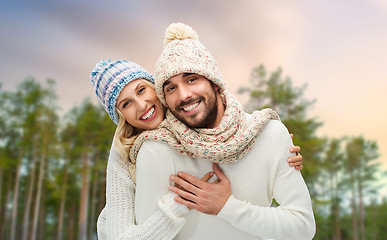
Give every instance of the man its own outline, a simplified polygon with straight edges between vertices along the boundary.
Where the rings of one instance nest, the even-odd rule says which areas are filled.
[[[138,154],[137,161],[136,217],[139,224],[143,222],[157,210],[157,201],[170,190],[179,195],[173,198],[179,203],[171,214],[179,219],[184,216],[186,222],[176,239],[260,239],[264,238],[285,239],[312,239],[315,232],[315,224],[308,190],[299,171],[289,167],[286,160],[291,156],[288,149],[292,146],[288,131],[282,123],[268,113],[251,115],[245,114],[236,101],[225,89],[224,83],[216,62],[205,47],[199,42],[196,33],[189,27],[183,24],[175,24],[168,28],[166,34],[167,44],[156,65],[155,88],[159,98],[170,110],[167,114],[167,120],[177,137],[197,158],[181,155],[168,145],[155,141],[145,141]],[[198,179],[212,169],[219,179],[208,184]],[[280,206],[276,208],[270,207],[273,196]],[[211,156],[220,163],[224,160],[227,164],[212,165]],[[182,204],[193,210],[186,214]],[[170,186],[174,181],[180,188]],[[224,158],[219,160],[219,151]],[[181,123],[193,129],[184,128]]]

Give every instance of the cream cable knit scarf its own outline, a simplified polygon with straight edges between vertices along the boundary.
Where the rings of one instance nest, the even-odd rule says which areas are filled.
[[[280,120],[278,115],[273,109],[266,109],[259,111],[255,111],[252,115],[253,119],[247,123],[246,115],[239,101],[229,92],[225,91],[223,97],[226,107],[224,115],[219,125],[215,128],[209,129],[205,128],[201,129],[191,129],[181,122],[168,110],[164,120],[157,129],[143,132],[138,136],[130,150],[130,156],[131,165],[135,165],[138,152],[143,142],[148,139],[164,142],[170,145],[177,153],[194,158],[202,158],[207,159],[215,163],[232,163],[245,156],[255,142],[263,128],[270,119]]]

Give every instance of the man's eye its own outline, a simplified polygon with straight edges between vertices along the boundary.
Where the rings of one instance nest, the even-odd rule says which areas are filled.
[[[167,89],[166,87],[166,92],[169,92],[175,89],[175,87],[168,87]]]
[[[191,77],[193,78],[189,78],[188,81],[188,82],[192,82],[196,80],[198,78],[195,77]]]

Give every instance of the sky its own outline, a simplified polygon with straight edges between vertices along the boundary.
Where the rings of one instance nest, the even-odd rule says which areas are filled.
[[[365,139],[378,141],[383,168],[387,169],[387,69],[387,0],[345,0],[341,1],[327,0],[308,1],[282,0],[265,1],[259,0],[214,0],[180,1],[176,0],[156,1],[145,0],[139,1],[63,0],[9,1],[0,1],[0,81],[4,90],[12,90],[29,75],[43,83],[48,77],[55,80],[61,114],[65,113],[88,97],[97,103],[89,78],[91,71],[97,62],[102,59],[118,60],[123,59],[137,62],[150,72],[154,72],[154,65],[163,48],[164,31],[171,22],[183,22],[193,27],[198,34],[201,42],[207,47],[219,64],[228,89],[244,104],[248,101],[247,96],[237,95],[237,89],[242,86],[248,86],[250,73],[253,68],[263,63],[271,73],[281,66],[284,74],[292,79],[294,86],[308,85],[303,96],[309,100],[317,100],[310,112],[310,117],[316,117],[325,124],[318,131],[319,136],[337,137],[362,135]],[[308,159],[304,159],[306,168]]]

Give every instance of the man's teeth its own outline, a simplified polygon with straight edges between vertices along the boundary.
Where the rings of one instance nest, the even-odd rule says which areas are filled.
[[[155,108],[153,107],[145,116],[141,117],[142,120],[146,120],[150,118],[153,114],[155,112]]]
[[[197,102],[193,104],[183,108],[183,110],[188,112],[189,111],[193,110],[195,108],[199,105],[199,102]]]

